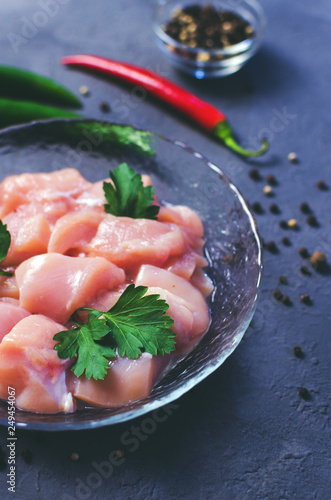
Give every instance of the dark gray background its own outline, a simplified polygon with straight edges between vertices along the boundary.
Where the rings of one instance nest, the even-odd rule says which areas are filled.
[[[297,249],[305,245],[310,251],[323,250],[331,263],[330,191],[320,192],[315,185],[321,178],[331,184],[331,118],[330,85],[331,8],[329,0],[263,0],[268,23],[263,49],[236,75],[214,81],[196,81],[175,71],[156,47],[151,27],[152,2],[140,0],[53,0],[54,14],[28,38],[17,39],[13,45],[13,36],[22,36],[27,20],[36,20],[43,2],[35,0],[2,0],[0,7],[0,63],[27,68],[58,80],[75,91],[84,83],[91,88],[91,96],[83,101],[88,116],[128,122],[185,141],[204,153],[226,171],[250,202],[260,201],[266,212],[256,218],[264,241],[273,239],[280,248],[276,256],[265,251],[265,272],[258,309],[253,322],[239,348],[218,371],[180,400],[165,420],[154,425],[145,417],[117,426],[76,433],[52,433],[18,432],[17,492],[7,493],[6,471],[0,471],[1,498],[36,499],[196,499],[249,500],[253,499],[324,500],[330,497],[330,378],[330,273],[305,277],[300,273],[301,259]],[[235,156],[177,115],[151,100],[137,101],[128,88],[60,67],[59,57],[76,52],[93,53],[139,64],[159,72],[186,87],[225,111],[241,139],[252,145],[263,135],[270,137],[271,149],[266,157],[255,162],[260,165],[261,175],[275,174],[279,182],[272,201],[262,194],[263,182],[254,182],[248,176],[251,165]],[[108,469],[109,477],[99,480],[93,464],[108,461],[116,449],[124,452],[123,463]],[[309,202],[320,224],[318,228],[309,227],[298,207],[302,201]],[[272,291],[278,286],[292,299],[293,307],[287,307],[273,300]],[[279,219],[298,219],[300,231],[284,231],[278,225]],[[98,107],[101,100],[108,101],[114,111],[108,115],[101,114]],[[282,215],[269,214],[268,206],[273,201],[281,206]],[[300,303],[300,295],[308,292],[314,301],[310,307]],[[287,154],[295,150],[300,160],[296,166],[287,162]],[[19,454],[26,447],[32,452],[32,461],[28,464]],[[298,394],[302,386],[310,391],[311,399],[305,402]],[[298,360],[292,353],[295,345],[301,346],[305,356]],[[285,234],[291,238],[292,246],[284,247],[280,240]],[[5,449],[7,431],[0,429],[0,444]],[[288,276],[288,285],[277,285],[280,274]],[[133,427],[145,430],[132,441]],[[76,463],[69,458],[74,451],[80,455]],[[274,117],[283,115],[283,124]]]

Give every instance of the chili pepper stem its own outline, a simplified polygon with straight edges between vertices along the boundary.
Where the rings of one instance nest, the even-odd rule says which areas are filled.
[[[255,157],[259,156],[263,154],[268,150],[269,146],[268,141],[265,139],[262,140],[262,145],[260,149],[256,151],[247,150],[240,146],[236,141],[233,136],[232,129],[230,125],[227,121],[219,122],[213,130],[213,135],[214,135],[222,140],[226,146],[238,154],[247,157]]]

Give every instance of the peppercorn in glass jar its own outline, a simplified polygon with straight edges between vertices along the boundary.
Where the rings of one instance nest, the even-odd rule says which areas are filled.
[[[200,79],[210,77],[217,77],[229,75],[239,70],[255,53],[260,46],[264,30],[265,20],[262,9],[255,0],[208,0],[194,0],[190,3],[179,2],[175,0],[155,0],[155,13],[154,30],[157,36],[158,44],[162,51],[167,54],[174,65],[178,68]]]

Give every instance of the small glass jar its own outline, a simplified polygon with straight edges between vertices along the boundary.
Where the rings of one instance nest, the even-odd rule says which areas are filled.
[[[190,4],[176,0],[155,0],[154,30],[157,37],[158,46],[170,59],[177,68],[200,79],[226,76],[239,70],[256,52],[261,44],[265,26],[265,17],[261,6],[254,0],[192,0]],[[190,46],[191,42],[176,40],[166,32],[167,25],[173,18],[176,12],[191,6],[212,7],[218,11],[235,14],[239,16],[248,23],[250,36],[238,43],[230,44],[221,48],[202,48],[198,46]]]

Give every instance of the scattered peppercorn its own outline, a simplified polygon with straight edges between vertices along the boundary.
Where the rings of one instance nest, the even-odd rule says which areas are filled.
[[[116,449],[116,454],[118,458],[123,458],[124,454],[124,451],[122,449],[118,449],[117,451]]]
[[[292,163],[296,163],[298,162],[298,158],[296,153],[294,152],[292,152],[288,154],[288,160]]]
[[[310,214],[311,212],[311,210],[308,204],[309,203],[304,202],[300,204],[300,211],[305,214]]]
[[[264,211],[260,203],[259,202],[255,202],[252,204],[252,208],[255,213],[260,214],[264,213]]]
[[[302,350],[300,346],[295,346],[293,349],[294,355],[298,358],[303,358],[303,354]]]
[[[75,452],[71,454],[70,459],[73,461],[78,461],[79,459],[79,454]]]
[[[283,237],[281,241],[282,241],[282,243],[286,246],[290,246],[291,244],[291,242],[289,238],[287,237]]]
[[[287,284],[288,282],[286,276],[282,275],[279,277],[279,282],[282,284]]]
[[[318,190],[319,189],[325,191],[329,190],[328,189],[328,185],[325,183],[326,182],[322,180],[317,183]]]
[[[278,251],[278,249],[276,243],[274,241],[270,241],[266,243],[265,246],[268,251],[272,253],[277,253]]]
[[[278,183],[276,177],[273,175],[271,174],[266,177],[266,179],[267,183],[272,186],[274,186],[278,185]]]
[[[279,226],[283,229],[288,229],[288,223],[285,221],[283,220],[279,222]]]
[[[100,110],[105,113],[109,113],[111,110],[110,106],[106,101],[102,101],[100,104]]]
[[[311,299],[309,295],[308,294],[304,294],[302,295],[301,296],[301,302],[307,305],[310,305],[311,303]]]
[[[313,227],[318,227],[318,225],[319,225],[317,220],[315,216],[316,215],[309,215],[307,218],[307,224]]]
[[[269,206],[269,208],[270,212],[274,214],[279,214],[280,212],[280,210],[277,204],[274,203]]]
[[[311,396],[307,388],[300,388],[299,391],[299,396],[303,399],[307,401],[311,399]]]
[[[27,464],[31,463],[32,459],[32,455],[31,451],[27,448],[23,448],[21,452],[21,456]]]
[[[282,300],[281,298],[283,304],[287,306],[293,305],[292,304],[292,303],[289,297],[290,296],[284,295],[283,294]]]
[[[273,190],[271,186],[267,185],[265,186],[264,186],[263,190],[263,194],[266,196],[273,196]]]
[[[327,259],[324,253],[320,251],[317,251],[313,253],[310,258],[310,262],[315,270],[321,271],[322,270],[325,268],[327,261]]]
[[[256,168],[254,168],[249,171],[249,177],[254,180],[257,181],[261,180],[262,178],[258,169]]]
[[[294,229],[298,229],[298,224],[296,219],[293,218],[289,220],[288,223],[287,222],[289,228]]]
[[[281,301],[283,296],[282,292],[278,289],[275,289],[273,293],[274,298],[278,301]]]
[[[84,85],[82,85],[79,89],[80,94],[86,97],[90,95],[90,91],[88,87]]]
[[[298,252],[300,256],[304,258],[308,258],[309,257],[309,253],[307,249],[308,248],[302,247],[300,248],[299,248]]]
[[[311,274],[311,273],[308,267],[304,265],[300,267],[300,270],[303,275],[310,276]]]

